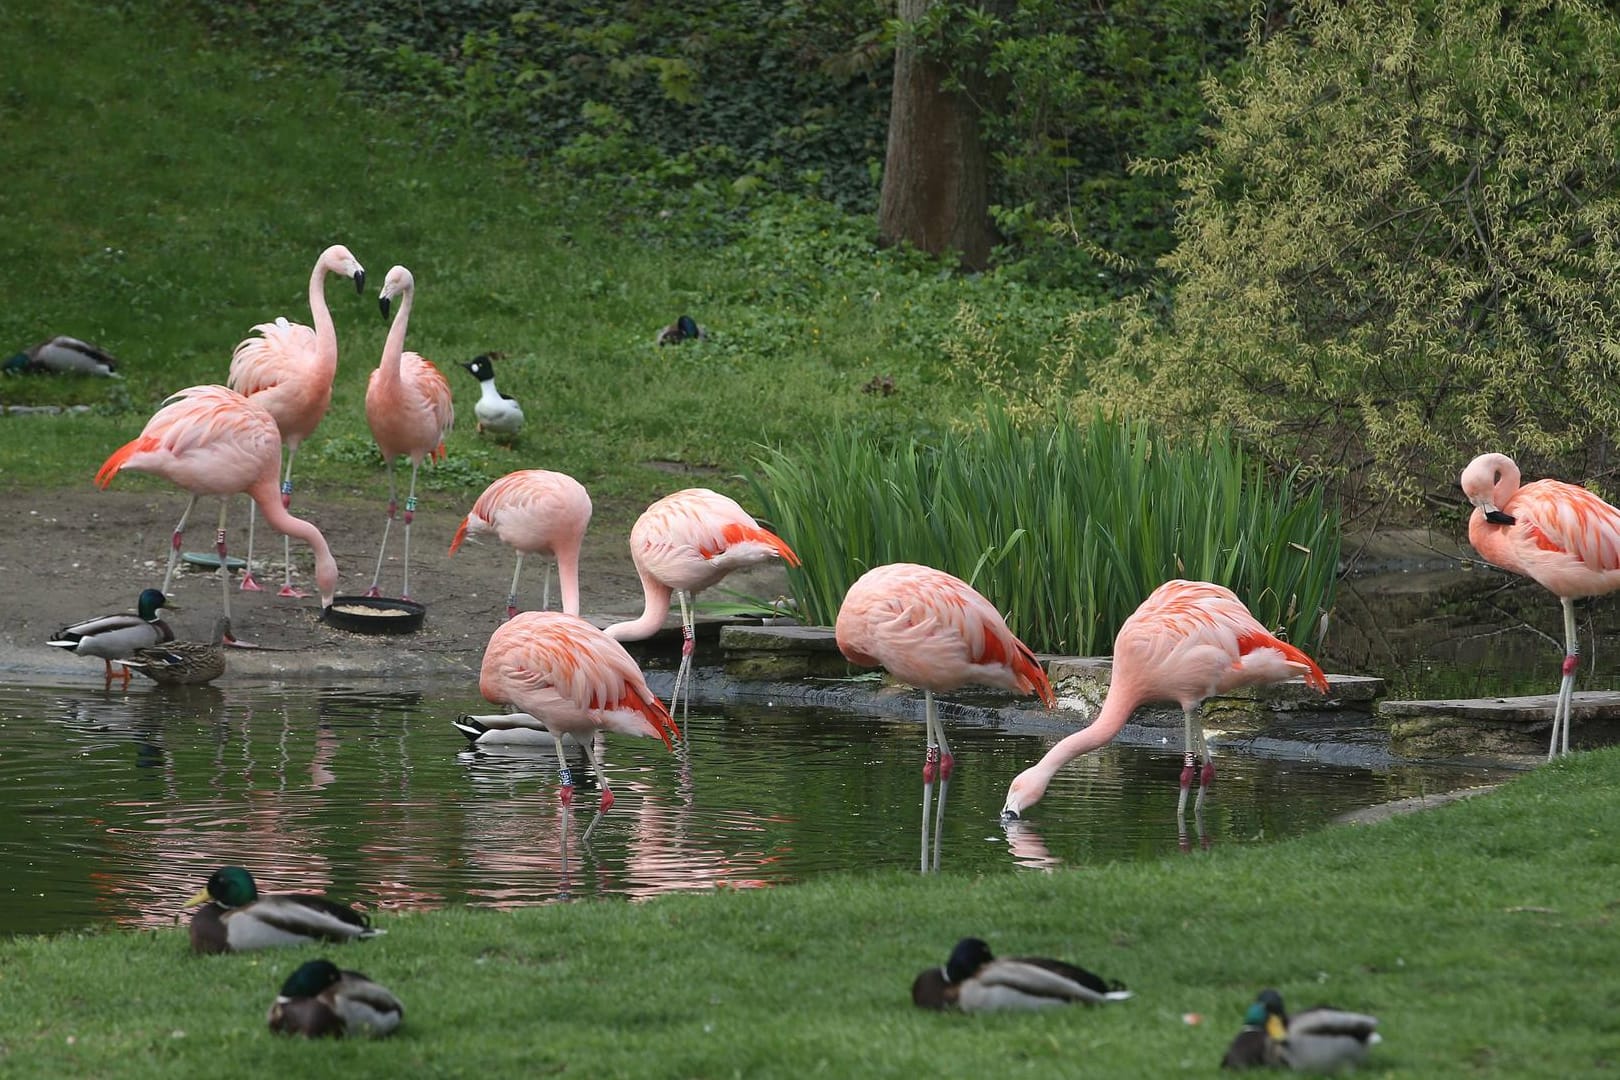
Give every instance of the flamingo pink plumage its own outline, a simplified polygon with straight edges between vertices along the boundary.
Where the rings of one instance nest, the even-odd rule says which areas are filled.
[[[1545,478],[1520,487],[1521,473],[1514,461],[1503,454],[1489,453],[1476,457],[1460,475],[1461,489],[1474,507],[1469,520],[1469,542],[1486,561],[1536,581],[1559,598],[1563,611],[1566,645],[1560,688],[1555,707],[1549,758],[1569,751],[1569,719],[1575,672],[1578,666],[1578,643],[1573,606],[1574,599],[1609,593],[1620,587],[1620,510],[1580,486]]]
[[[1196,807],[1200,812],[1215,771],[1197,712],[1205,698],[1240,687],[1278,682],[1302,675],[1312,688],[1326,693],[1329,687],[1321,668],[1305,652],[1267,632],[1231,590],[1213,583],[1177,579],[1159,586],[1122,625],[1115,640],[1109,691],[1093,723],[1056,743],[1041,760],[1011,781],[1002,814],[1014,820],[1042,797],[1052,777],[1067,762],[1112,740],[1139,706],[1160,701],[1180,704],[1184,721],[1184,754],[1178,815],[1184,826],[1185,803],[1199,752],[1204,758]]]
[[[364,292],[365,271],[345,246],[335,245],[326,248],[316,261],[307,287],[314,328],[280,319],[252,327],[259,336],[242,340],[233,352],[227,385],[268,410],[276,421],[286,458],[280,491],[283,508],[291,508],[293,462],[301,442],[312,434],[328,410],[337,364],[336,332],[324,295],[326,275],[337,273],[354,280],[357,292]],[[260,587],[252,576],[255,505],[250,503],[250,522],[247,558],[241,589],[257,591]],[[283,541],[287,575],[279,596],[301,598],[307,594],[293,588],[289,538]]]
[[[509,619],[516,614],[517,586],[525,553],[549,555],[557,561],[564,613],[580,614],[579,580],[578,575],[581,546],[593,509],[587,490],[570,475],[545,470],[516,470],[496,480],[481,494],[455,534],[448,553],[454,555],[467,537],[491,532],[516,551],[516,563],[505,616]],[[542,608],[549,607],[550,568],[548,564]]]
[[[910,563],[894,563],[870,569],[849,588],[838,614],[834,631],[839,649],[853,664],[883,667],[898,680],[924,690],[927,746],[923,774],[922,870],[929,870],[929,806],[936,772],[942,783],[936,818],[933,869],[939,869],[938,833],[942,826],[946,791],[954,763],[933,696],[973,684],[1002,688],[1022,694],[1037,694],[1048,708],[1057,704],[1048,678],[1032,651],[1013,634],[993,604],[961,579],[938,569]]]
[[[191,496],[173,533],[163,592],[168,595],[186,521],[199,495],[220,496],[221,504],[216,546],[224,595],[224,616],[230,618],[225,536],[226,499],[243,492],[251,498],[274,530],[307,542],[314,550],[316,582],[325,608],[332,604],[339,573],[327,542],[314,524],[291,515],[282,505],[277,483],[280,463],[280,433],[270,412],[232,389],[217,384],[189,387],[170,396],[137,437],[110,455],[95,476],[97,487],[105,488],[120,470],[129,469],[159,475],[189,492]]]
[[[510,706],[535,718],[552,733],[562,770],[560,798],[566,809],[572,800],[572,776],[560,738],[567,733],[582,745],[595,742],[594,770],[603,787],[598,812],[585,832],[585,840],[614,802],[601,762],[601,742],[593,737],[599,731],[661,738],[670,749],[681,734],[669,711],[650,690],[639,667],[621,644],[590,623],[569,613],[528,611],[518,614],[495,630],[487,645],[480,672],[480,691],[488,701]]]
[[[620,641],[644,640],[659,631],[669,611],[672,592],[680,597],[684,651],[669,704],[672,711],[676,709],[683,683],[689,676],[695,644],[693,615],[689,607],[696,593],[719,582],[732,571],[780,558],[797,567],[799,558],[779,536],[762,527],[733,500],[710,489],[692,488],[670,494],[652,504],[638,519],[630,533],[631,555],[644,589],[645,605],[641,617],[607,626],[606,633]]]
[[[398,509],[394,468],[397,457],[406,456],[412,463],[412,476],[404,516],[404,579],[400,598],[409,600],[410,529],[416,506],[415,489],[419,468],[424,459],[444,457],[444,440],[455,420],[449,383],[431,362],[403,347],[414,296],[414,280],[408,268],[396,265],[389,270],[378,301],[384,318],[388,317],[391,301],[398,296],[399,308],[388,333],[379,365],[371,374],[365,400],[366,419],[387,465],[391,497],[373,580],[367,596],[380,596],[379,581],[390,527]]]

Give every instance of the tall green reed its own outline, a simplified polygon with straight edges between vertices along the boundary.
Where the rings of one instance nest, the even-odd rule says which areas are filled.
[[[799,451],[768,451],[748,478],[768,517],[804,561],[788,575],[801,611],[810,621],[830,626],[850,584],[871,566],[904,560],[936,566],[969,580],[1006,614],[1015,632],[1039,651],[1074,654],[1108,652],[1119,626],[1155,587],[1174,576],[1214,581],[1231,587],[1271,630],[1307,648],[1319,639],[1322,615],[1331,608],[1340,540],[1337,522],[1319,486],[1302,486],[1294,474],[1276,478],[1224,434],[1172,442],[1143,424],[1096,418],[1085,425],[1067,420],[1041,430],[1022,429],[1001,412],[990,412],[980,427],[934,442],[913,441],[880,447],[850,430],[833,430]]]

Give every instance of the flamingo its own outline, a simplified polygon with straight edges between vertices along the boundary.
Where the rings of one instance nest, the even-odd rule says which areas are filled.
[[[761,526],[733,500],[710,489],[692,488],[670,494],[650,505],[631,529],[630,544],[633,562],[643,585],[645,604],[641,617],[607,626],[605,633],[619,641],[639,641],[653,636],[660,628],[670,609],[672,591],[679,596],[683,635],[682,658],[670,700],[671,711],[675,710],[683,684],[690,674],[695,645],[694,618],[689,606],[696,593],[721,581],[729,572],[779,558],[796,567],[801,560],[780,537]]]
[[[314,328],[280,319],[252,327],[259,336],[244,339],[234,350],[226,384],[270,411],[277,424],[286,457],[280,490],[283,508],[290,508],[293,462],[301,442],[312,434],[329,409],[337,362],[337,337],[324,295],[326,275],[337,273],[354,280],[357,293],[364,293],[365,271],[345,246],[335,245],[326,248],[316,261],[309,280],[308,293]],[[251,574],[256,508],[250,503],[250,523],[246,566],[240,588],[257,592],[261,588]],[[303,599],[307,594],[293,587],[289,538],[284,538],[285,583],[277,595]]]
[[[577,615],[548,611],[519,613],[494,631],[486,647],[480,673],[480,691],[487,700],[514,708],[535,718],[552,734],[561,768],[560,800],[565,810],[572,803],[573,779],[561,739],[566,733],[582,744],[591,736],[594,743],[593,769],[601,784],[599,809],[583,835],[585,842],[615,801],[603,768],[602,744],[593,735],[604,730],[633,735],[659,737],[673,751],[671,737],[680,738],[679,729],[669,711],[652,693],[635,661],[619,642]]]
[[[168,595],[181,545],[185,523],[200,495],[220,496],[221,502],[216,544],[223,594],[223,618],[230,620],[230,588],[226,559],[225,527],[227,498],[244,492],[252,499],[273,529],[309,543],[315,554],[315,578],[324,608],[332,605],[339,572],[325,538],[314,524],[291,515],[281,502],[277,484],[280,462],[280,435],[271,412],[234,390],[214,384],[187,388],[169,396],[138,437],[112,453],[95,475],[96,485],[104,490],[121,470],[128,469],[159,475],[189,492],[190,497],[173,533],[162,593]],[[229,638],[227,644],[242,644]]]
[[[936,814],[933,869],[937,870],[945,800],[954,763],[933,696],[973,684],[1002,688],[1022,694],[1037,694],[1048,708],[1057,704],[1049,680],[1033,652],[1011,632],[996,607],[964,581],[942,570],[910,563],[894,563],[870,569],[849,588],[838,614],[834,631],[839,649],[853,664],[883,667],[898,680],[924,690],[927,746],[923,774],[922,871],[929,871],[929,811],[935,775],[942,781]]]
[[[1043,796],[1052,777],[1065,763],[1112,740],[1138,706],[1156,702],[1176,702],[1182,707],[1184,724],[1184,757],[1177,814],[1181,830],[1185,834],[1185,807],[1198,753],[1204,757],[1194,815],[1199,816],[1215,772],[1197,709],[1207,697],[1244,686],[1266,684],[1303,676],[1309,685],[1325,694],[1329,687],[1321,668],[1300,649],[1275,637],[1260,624],[1231,590],[1213,583],[1175,579],[1160,585],[1123,624],[1115,640],[1109,691],[1095,720],[1087,727],[1057,742],[1037,764],[1019,774],[1009,786],[1002,813],[1005,819],[1017,819]]]
[[[410,529],[416,506],[415,489],[420,465],[425,458],[441,459],[445,454],[444,439],[453,426],[454,414],[450,386],[435,366],[418,354],[402,350],[414,294],[414,280],[408,268],[396,265],[389,270],[379,297],[380,312],[387,319],[392,299],[399,296],[399,308],[388,333],[379,365],[371,374],[365,400],[367,421],[388,468],[390,499],[373,581],[366,595],[373,598],[382,595],[378,586],[389,530],[397,511],[394,465],[397,457],[407,456],[412,464],[412,477],[404,514],[404,579],[400,598],[409,600],[409,577]]]
[[[537,469],[514,471],[496,480],[481,494],[455,534],[448,553],[454,555],[467,537],[490,532],[516,550],[516,564],[506,607],[507,620],[516,614],[517,589],[522,560],[526,553],[542,554],[556,559],[565,613],[580,614],[578,573],[580,550],[593,508],[585,487],[567,474]],[[547,563],[542,608],[549,607],[550,567]]]
[[[1477,456],[1462,472],[1459,485],[1474,508],[1469,520],[1469,540],[1476,551],[1491,564],[1531,578],[1559,598],[1563,611],[1566,648],[1560,687],[1555,706],[1549,759],[1569,751],[1569,727],[1574,678],[1579,659],[1573,600],[1604,594],[1620,589],[1620,510],[1578,485],[1545,479],[1520,486],[1521,473],[1514,461],[1498,452]]]

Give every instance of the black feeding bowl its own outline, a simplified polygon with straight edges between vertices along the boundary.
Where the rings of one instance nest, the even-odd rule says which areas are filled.
[[[424,624],[426,606],[411,600],[357,596],[337,596],[330,607],[324,609],[323,618],[329,625],[356,633],[377,634],[403,634],[416,632]]]

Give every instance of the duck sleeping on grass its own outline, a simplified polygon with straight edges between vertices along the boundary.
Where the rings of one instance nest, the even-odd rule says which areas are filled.
[[[126,688],[131,678],[129,668],[121,665],[119,674],[114,672],[111,661],[131,658],[140,649],[154,647],[174,640],[174,635],[167,623],[158,618],[158,611],[172,607],[159,589],[147,588],[139,594],[136,612],[107,615],[83,621],[58,631],[46,644],[69,650],[78,655],[99,657],[104,660],[106,685],[120,675]]]
[[[202,905],[192,917],[190,928],[191,946],[196,953],[236,952],[321,941],[338,943],[380,935],[386,931],[370,927],[366,916],[345,905],[316,894],[269,894],[261,896],[249,871],[239,866],[228,866],[213,872],[205,887],[188,901],[186,907]]]
[[[655,343],[660,346],[680,344],[687,340],[703,340],[707,338],[706,329],[697,323],[691,316],[683,314],[674,322],[661,329],[655,337]]]
[[[1030,1010],[1073,1003],[1094,1004],[1128,999],[1132,994],[1117,982],[1106,981],[1087,970],[1059,960],[1037,957],[996,959],[985,942],[976,938],[963,938],[955,947],[945,965],[920,972],[912,986],[913,1003],[920,1007],[938,1010],[956,1009],[967,1013],[1006,1010]]]
[[[161,685],[200,685],[208,683],[222,675],[226,668],[225,643],[233,640],[229,619],[222,617],[216,621],[212,642],[178,641],[136,650],[125,662],[127,666]]]
[[[1376,1030],[1378,1018],[1320,1005],[1289,1017],[1277,990],[1263,989],[1246,1014],[1244,1028],[1235,1037],[1221,1063],[1223,1068],[1282,1067],[1308,1073],[1331,1073],[1363,1063],[1369,1046],[1382,1041]]]
[[[340,969],[328,960],[319,959],[305,962],[288,977],[269,1011],[268,1021],[271,1032],[313,1038],[362,1034],[379,1037],[392,1033],[402,1021],[403,1007],[397,997],[384,987],[358,972]]]
[[[80,374],[118,378],[116,359],[99,347],[76,338],[64,335],[59,335],[35,345],[9,358],[0,369],[8,374],[21,373]]]

